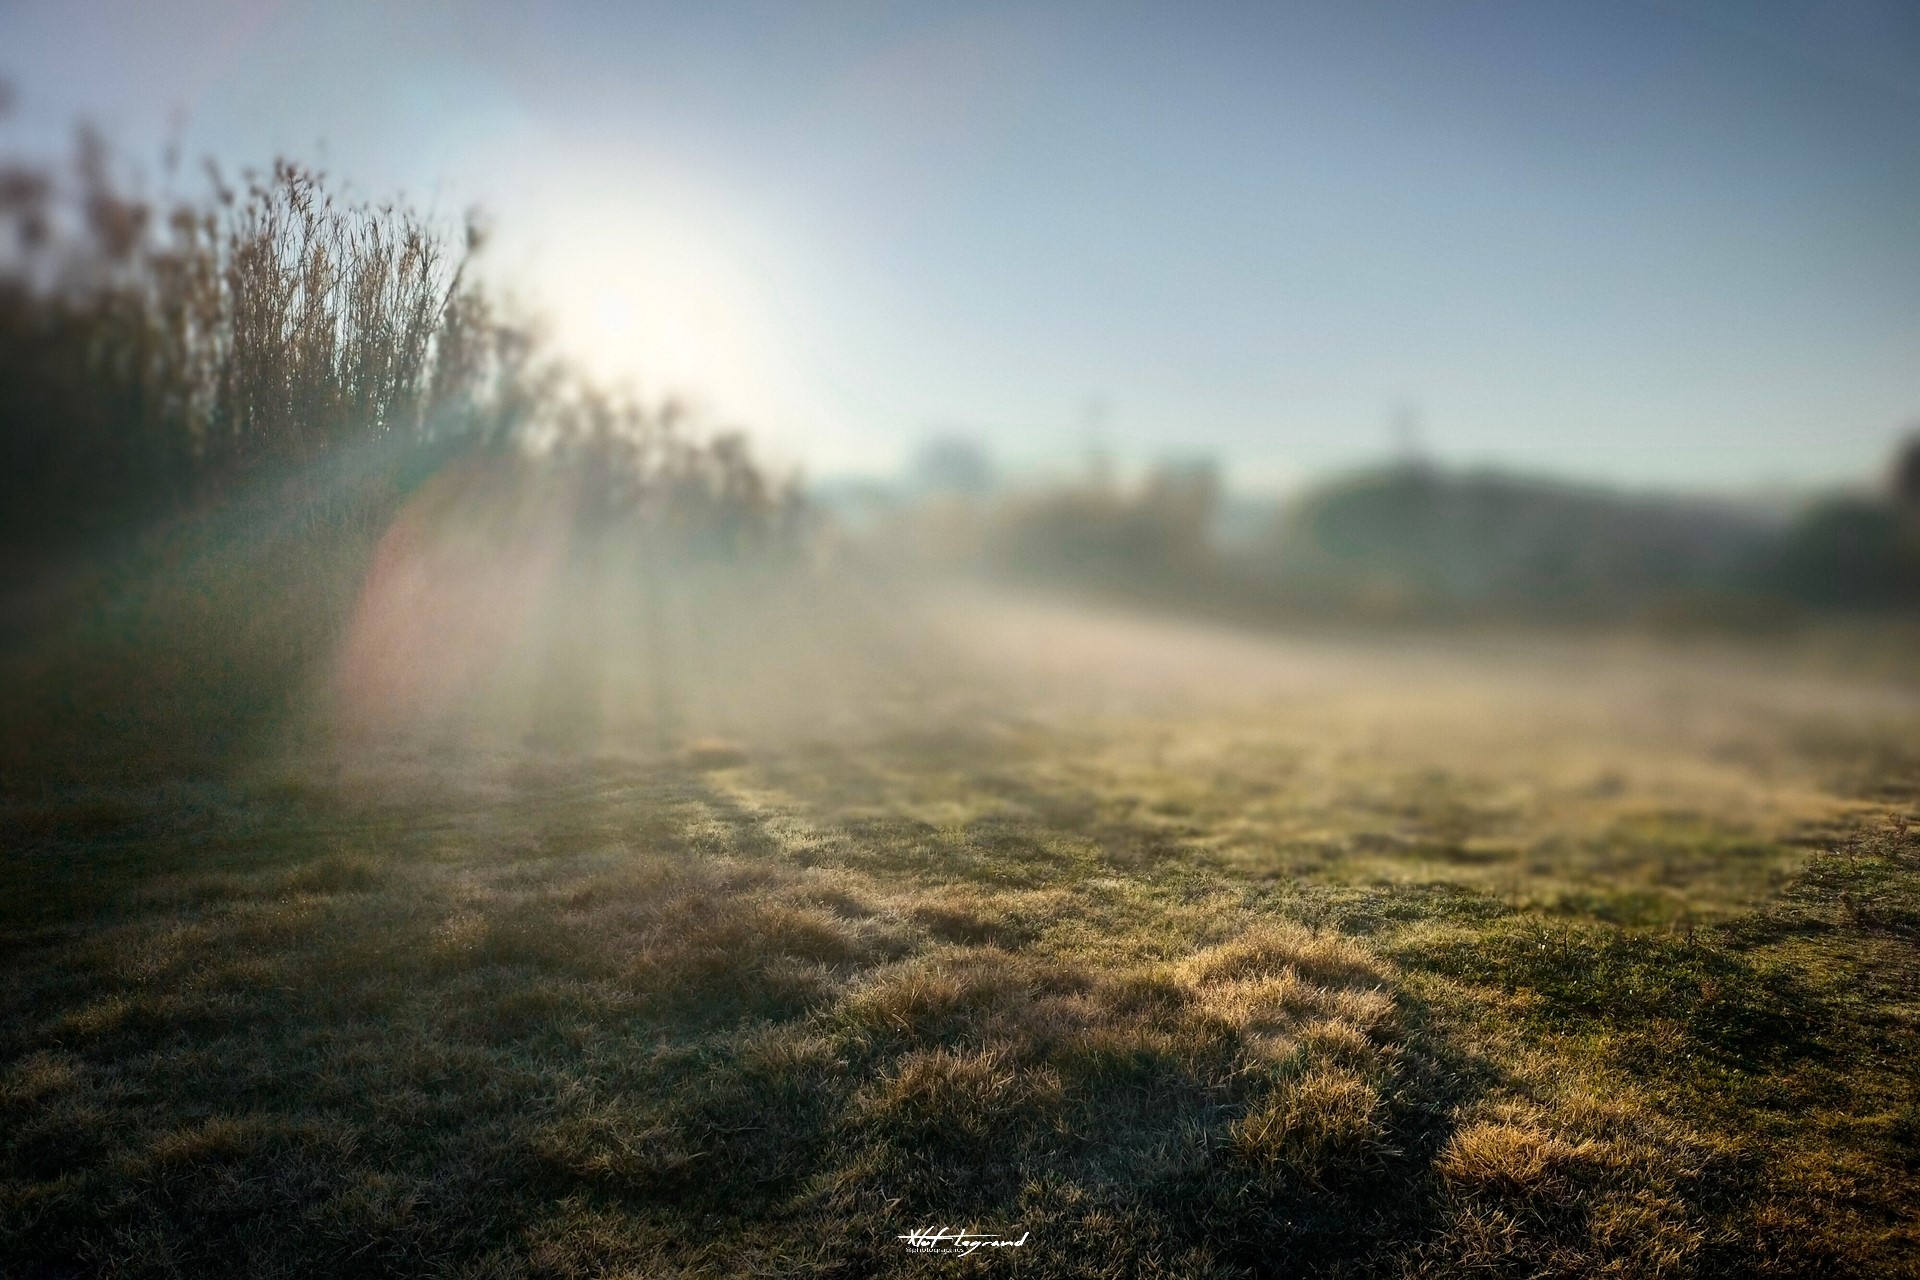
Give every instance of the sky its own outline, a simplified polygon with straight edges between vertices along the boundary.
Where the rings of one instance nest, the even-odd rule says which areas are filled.
[[[679,394],[815,476],[892,473],[931,434],[974,436],[1010,467],[1070,468],[1096,449],[1126,462],[1216,457],[1243,488],[1284,488],[1412,446],[1435,458],[1648,488],[1744,493],[1856,482],[1875,474],[1920,411],[1920,6],[1899,2],[1591,0],[1125,4],[632,3],[483,0],[0,0],[0,70],[15,98],[0,148],[58,149],[87,117],[136,159],[176,143],[234,166],[283,154],[315,162],[371,198],[402,194],[447,216],[481,205],[497,230],[490,269],[582,364],[651,395]]]

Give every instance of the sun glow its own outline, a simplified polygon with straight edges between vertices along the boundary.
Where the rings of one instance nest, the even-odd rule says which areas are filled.
[[[780,429],[808,415],[812,399],[792,358],[791,341],[773,303],[773,289],[752,255],[692,208],[677,208],[657,199],[556,203],[536,265],[541,299],[560,347],[600,379],[631,386],[648,397],[674,397],[726,419],[753,422],[757,432]]]

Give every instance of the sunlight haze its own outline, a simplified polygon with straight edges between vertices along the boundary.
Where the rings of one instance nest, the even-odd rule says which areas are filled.
[[[964,430],[1013,464],[1070,464],[1095,443],[1126,459],[1212,452],[1244,483],[1283,483],[1382,455],[1397,405],[1415,406],[1420,447],[1441,458],[1657,487],[1739,491],[1853,481],[1870,474],[1920,407],[1920,18],[1899,4],[1211,4],[1205,24],[1150,6],[449,4],[28,2],[0,8],[0,66],[17,100],[7,131],[56,150],[84,115],[142,160],[177,132],[185,152],[260,163],[279,152],[319,158],[370,195],[400,190],[449,214],[482,205],[501,231],[491,266],[586,364],[751,428],[773,456],[820,474],[888,471],[933,430]],[[1084,407],[1096,396],[1111,409],[1092,440]]]

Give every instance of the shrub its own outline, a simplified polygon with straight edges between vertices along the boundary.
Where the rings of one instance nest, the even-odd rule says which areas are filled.
[[[738,435],[698,440],[673,406],[653,408],[583,383],[492,302],[471,267],[485,237],[472,219],[461,235],[402,207],[343,200],[320,174],[285,160],[233,189],[212,166],[204,195],[161,202],[130,196],[97,136],[84,134],[71,171],[0,162],[0,605],[4,605],[9,767],[95,775],[108,766],[175,775],[244,755],[295,719],[338,650],[381,555],[413,574],[472,568],[472,555],[413,556],[420,546],[513,553],[537,529],[561,565],[554,578],[574,594],[668,564],[789,565],[806,529],[794,489],[771,481]],[[394,542],[403,509],[411,544]]]

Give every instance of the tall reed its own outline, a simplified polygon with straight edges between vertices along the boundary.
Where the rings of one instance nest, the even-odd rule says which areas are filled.
[[[528,495],[563,495],[569,538],[580,545],[645,542],[649,557],[779,561],[804,532],[795,491],[768,478],[738,435],[702,440],[673,406],[652,407],[587,384],[495,303],[473,269],[484,238],[479,222],[444,226],[402,206],[344,199],[321,174],[285,160],[232,186],[210,165],[198,197],[140,198],[95,134],[83,134],[70,167],[0,162],[0,606],[8,681],[9,759],[152,758],[173,769],[208,746],[216,756],[256,740],[259,726],[283,720],[337,640],[376,545],[410,492],[458,458],[482,462]]]

